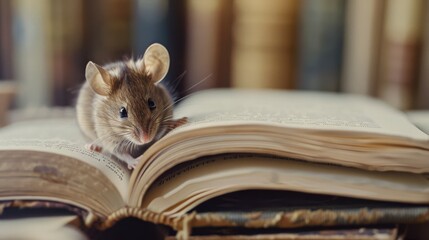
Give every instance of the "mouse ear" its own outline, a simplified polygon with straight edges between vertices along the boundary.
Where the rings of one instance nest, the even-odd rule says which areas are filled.
[[[96,64],[91,61],[90,60],[86,66],[85,75],[85,76],[91,87],[96,93],[100,95],[105,96],[109,94],[111,89],[111,79],[109,73],[104,69],[100,66]]]
[[[167,73],[169,68],[170,60],[169,54],[166,48],[160,44],[156,43],[149,46],[145,52],[143,58],[144,68],[148,75],[150,75],[153,83],[157,84],[164,78]]]

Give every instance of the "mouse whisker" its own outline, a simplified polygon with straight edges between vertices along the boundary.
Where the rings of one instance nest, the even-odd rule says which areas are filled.
[[[109,132],[109,133],[101,135],[96,139],[92,142],[96,144],[99,143],[104,142],[108,140],[114,138],[112,137],[124,136],[127,134],[125,133],[119,133]]]
[[[189,94],[189,95],[184,96],[178,99],[173,101],[174,102],[168,105],[161,111],[157,114],[156,113],[156,117],[152,118],[154,119],[158,117],[167,110],[172,107],[177,103],[191,96],[193,94]],[[185,91],[185,92],[190,90],[194,88],[214,75],[212,73],[210,74],[201,80],[190,87],[186,90]],[[183,75],[187,72],[185,72],[181,74]]]
[[[169,119],[173,119],[173,118],[172,114],[171,116],[165,116],[161,118],[160,117],[161,115],[165,110],[155,115],[151,116],[151,122],[153,122],[155,124],[161,124],[159,125],[164,126],[163,122]]]
[[[185,92],[185,93],[189,91],[190,90],[191,90],[197,86],[204,82],[213,76],[213,73],[211,73],[204,78],[196,83],[187,89],[183,91]]]
[[[186,70],[178,76],[174,81],[169,81],[166,83],[163,82],[162,84],[166,87],[170,94],[173,100],[173,101],[177,99],[179,94],[179,93],[177,90],[181,82],[184,78],[184,77],[187,72]]]
[[[135,151],[139,146],[139,145],[134,143],[131,141],[127,139],[123,139],[118,145],[118,146],[116,150],[120,152],[125,152],[130,153]]]
[[[101,144],[104,142],[105,142],[111,138],[114,137],[110,134],[108,135],[104,135],[100,136],[92,141],[92,143],[96,145]]]
[[[191,96],[192,94],[185,96],[180,98],[172,103],[168,105],[160,112],[159,112],[158,116],[159,115],[163,113],[167,110],[172,107],[178,102],[187,98]]]

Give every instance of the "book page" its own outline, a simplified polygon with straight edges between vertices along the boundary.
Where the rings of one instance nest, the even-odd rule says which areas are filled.
[[[153,181],[163,172],[177,164],[203,156],[225,153],[263,153],[316,162],[342,165],[370,170],[385,171],[401,171],[417,173],[429,172],[429,137],[409,121],[405,114],[396,110],[377,100],[361,96],[344,94],[271,90],[214,89],[200,92],[185,99],[175,110],[175,118],[188,117],[188,123],[173,130],[150,147],[140,159],[139,164],[131,177],[130,192],[134,194],[129,201],[134,204],[138,204]]]
[[[379,134],[402,137],[423,141],[429,141],[428,136],[411,124],[404,114],[377,100],[355,95],[309,92],[280,91],[272,90],[211,90],[201,92],[189,97],[176,108],[176,113],[179,117],[187,116],[190,123],[179,129],[183,131],[194,128],[226,124],[262,124],[279,125],[284,127],[334,131],[346,131]]]
[[[114,185],[120,193],[123,199],[126,200],[127,194],[127,187],[129,182],[130,172],[124,165],[104,154],[88,150],[84,146],[86,142],[77,125],[77,122],[72,118],[60,118],[58,119],[46,119],[30,120],[16,123],[0,129],[0,150],[29,150],[54,153],[74,158],[84,162],[99,169]]]
[[[407,115],[411,122],[417,126],[420,129],[426,133],[429,134],[429,111],[427,110],[414,110],[416,111],[411,111],[407,112]]]
[[[262,189],[285,190],[359,198],[364,199],[400,202],[425,203],[429,202],[429,180],[423,175],[393,172],[380,172],[368,171],[345,167],[312,163],[270,156],[247,154],[227,154],[223,155],[206,157],[190,162],[184,163],[170,170],[157,179],[145,196],[143,206],[153,211],[169,214],[182,214],[204,201],[228,192],[250,189]]]

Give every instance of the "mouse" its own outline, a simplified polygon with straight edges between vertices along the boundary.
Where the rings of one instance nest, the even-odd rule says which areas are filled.
[[[138,163],[138,157],[152,144],[161,138],[173,129],[186,123],[188,118],[173,119],[173,112],[174,101],[167,88],[163,86],[162,81],[168,72],[170,61],[169,53],[164,46],[158,43],[154,43],[148,47],[142,57],[135,60],[131,59],[109,63],[101,66],[89,61],[85,69],[85,81],[79,91],[76,104],[76,113],[78,125],[83,133],[91,141],[85,146],[91,150],[100,152],[106,150],[127,164],[129,169],[134,169]]]

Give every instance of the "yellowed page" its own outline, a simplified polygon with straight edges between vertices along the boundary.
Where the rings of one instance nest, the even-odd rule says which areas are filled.
[[[147,193],[143,206],[153,211],[176,216],[184,213],[204,201],[219,195],[234,191],[250,189],[264,189],[287,190],[321,194],[326,194],[367,199],[415,203],[429,203],[429,180],[422,175],[406,173],[390,172],[379,172],[367,171],[351,168],[310,163],[306,162],[245,154],[234,154],[232,155],[214,156],[184,164],[171,171],[156,181]]]
[[[329,93],[264,90],[219,90],[203,91],[189,97],[176,108],[176,117],[188,116],[189,123],[174,130],[156,143],[144,153],[137,169],[130,179],[131,205],[138,205],[152,182],[164,171],[182,162],[209,155],[237,152],[271,154],[303,160],[349,166],[368,170],[387,171],[401,171],[417,173],[429,172],[429,137],[410,122],[404,113],[396,110],[377,100],[361,96]]]
[[[269,90],[209,90],[193,96],[183,102],[176,110],[177,116],[189,116],[192,122],[179,130],[187,132],[188,129],[219,125],[227,123],[244,123],[251,124],[258,123],[278,125],[283,127],[322,130],[344,131],[380,134],[399,137],[403,137],[419,141],[429,141],[429,137],[420,131],[412,124],[408,120],[404,114],[388,106],[382,102],[362,96],[330,93],[281,91]]]
[[[109,179],[120,194],[123,200],[127,201],[127,186],[129,182],[130,172],[126,167],[113,159],[103,154],[87,150],[84,146],[86,142],[73,118],[60,118],[56,119],[43,119],[23,121],[8,126],[0,130],[0,151],[10,151],[14,150],[27,151],[33,151],[53,153],[76,159],[92,166],[99,170]],[[59,160],[67,160],[67,158],[58,158]]]
[[[420,129],[426,133],[429,134],[429,110],[414,110],[416,111],[411,111],[407,112],[407,115],[410,120],[414,124]]]

